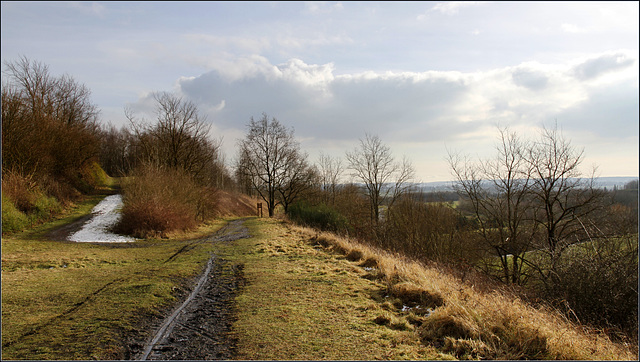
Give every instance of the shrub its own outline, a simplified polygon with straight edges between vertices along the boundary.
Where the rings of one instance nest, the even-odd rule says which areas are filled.
[[[340,232],[347,230],[347,219],[336,210],[329,206],[323,203],[313,206],[303,200],[295,203],[288,208],[288,215],[291,220],[298,223],[323,230],[329,231]]]
[[[20,231],[32,224],[47,220],[62,210],[62,206],[55,197],[47,195],[37,183],[33,175],[25,176],[17,172],[7,171],[2,174],[2,233]]]
[[[203,220],[214,213],[216,206],[216,193],[213,188],[200,186],[185,172],[174,169],[159,168],[151,166],[143,166],[134,171],[133,177],[123,184],[123,206],[120,220],[116,228],[118,232],[139,237],[145,237],[163,235],[171,231],[191,229],[197,225],[198,220]]]
[[[2,195],[7,197],[17,209],[24,213],[27,213],[33,210],[36,199],[36,193],[37,185],[32,175],[26,176],[14,171],[3,171],[2,178]]]
[[[578,246],[571,253],[567,253],[566,260],[557,269],[557,279],[549,293],[549,297],[563,302],[561,307],[568,308],[567,312],[578,317],[580,321],[600,327],[614,327],[621,328],[632,335],[637,334],[638,320],[638,259],[637,238],[627,236],[628,246],[622,245],[624,238],[609,241],[609,249],[587,243],[584,247]]]

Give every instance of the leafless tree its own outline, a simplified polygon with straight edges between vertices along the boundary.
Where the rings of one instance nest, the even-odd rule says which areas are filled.
[[[333,204],[335,203],[336,195],[340,180],[341,175],[344,170],[341,159],[332,157],[323,153],[321,153],[319,160],[317,164],[318,165],[321,188],[327,196],[327,201],[329,201]]]
[[[90,100],[90,92],[87,87],[77,82],[69,75],[53,77],[45,64],[22,57],[18,60],[6,62],[7,83],[3,85],[2,96],[3,156],[3,168],[15,169],[28,173],[52,174],[72,179],[77,177],[78,171],[97,158],[99,150],[97,135],[99,128],[97,123],[98,109]]]
[[[570,144],[569,140],[565,139],[555,125],[553,129],[543,128],[540,138],[529,148],[527,159],[532,171],[532,183],[531,192],[536,201],[534,220],[544,230],[545,238],[542,247],[548,252],[551,263],[551,267],[547,269],[551,278],[565,248],[576,242],[583,241],[589,236],[585,226],[588,216],[592,214],[602,206],[601,200],[604,193],[596,187],[594,173],[590,177],[584,178],[579,168],[583,157],[583,151],[577,149]]]
[[[101,131],[101,145],[100,162],[104,170],[111,176],[124,176],[131,170],[134,163],[135,154],[132,150],[135,142],[135,140],[128,128],[124,127],[120,129],[111,124]]]
[[[530,177],[531,173],[531,165],[526,160],[528,145],[514,133],[506,129],[500,129],[500,141],[497,147],[497,154],[495,158],[473,162],[456,154],[449,154],[449,162],[457,182],[456,187],[459,194],[469,200],[478,223],[482,239],[494,256],[500,258],[504,282],[519,284],[522,282],[525,254],[530,248],[535,236],[535,229],[530,226],[530,191],[533,182]]]
[[[405,158],[401,162],[397,162],[392,155],[390,148],[382,143],[379,137],[366,134],[364,139],[360,139],[360,146],[350,152],[345,153],[350,168],[353,172],[352,176],[363,183],[370,203],[370,218],[376,225],[379,220],[379,209],[385,199],[391,206],[395,200],[406,191],[409,186],[408,182],[414,177],[414,169],[410,162]]]
[[[306,156],[301,155],[299,144],[294,137],[293,130],[285,127],[273,116],[270,121],[267,114],[263,113],[261,119],[256,121],[251,117],[248,127],[248,132],[244,139],[239,141],[240,154],[237,164],[239,168],[237,175],[249,181],[256,192],[266,202],[269,216],[273,217],[276,206],[284,202],[288,205],[296,195],[305,178]]]
[[[299,152],[297,152],[297,157],[291,157],[290,164],[286,169],[282,176],[282,180],[277,184],[277,189],[285,214],[288,210],[288,207],[302,196],[306,192],[312,189],[318,178],[316,168],[310,167],[307,161],[307,155]]]
[[[138,157],[145,162],[182,170],[203,182],[215,176],[209,173],[222,171],[211,167],[216,165],[220,144],[211,140],[209,136],[211,125],[206,123],[205,118],[200,115],[197,106],[192,102],[170,93],[160,92],[153,95],[156,105],[156,123],[150,124],[136,118],[135,113],[129,108],[125,109],[125,113],[136,136],[140,153]]]

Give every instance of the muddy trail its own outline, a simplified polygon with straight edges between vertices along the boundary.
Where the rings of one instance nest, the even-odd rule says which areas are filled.
[[[235,265],[212,254],[202,275],[198,277],[195,287],[178,304],[169,314],[152,322],[146,341],[132,341],[129,347],[128,355],[134,360],[227,360],[234,358],[236,341],[229,334],[234,321],[233,304],[236,293],[243,282],[242,265]],[[213,235],[192,241],[166,260],[168,264],[180,254],[200,243],[212,242],[216,243],[227,242],[250,237],[248,229],[243,225],[244,220],[233,220]]]

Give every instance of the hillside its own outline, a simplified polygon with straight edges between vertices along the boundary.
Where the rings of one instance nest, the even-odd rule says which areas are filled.
[[[239,242],[228,255],[232,260],[243,263],[247,285],[237,299],[238,321],[235,326],[239,341],[238,350],[240,359],[432,359],[469,358],[478,359],[635,359],[635,355],[622,346],[611,342],[608,338],[571,323],[552,310],[533,308],[517,298],[495,290],[483,290],[472,283],[465,283],[442,269],[423,265],[383,251],[373,249],[343,238],[271,220],[256,220],[253,229],[258,238]]]

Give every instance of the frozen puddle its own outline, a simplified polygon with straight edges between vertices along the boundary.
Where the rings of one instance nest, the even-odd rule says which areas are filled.
[[[117,222],[120,217],[119,209],[122,205],[122,197],[120,194],[112,195],[106,197],[93,208],[92,212],[93,216],[90,221],[83,225],[80,230],[70,235],[68,239],[75,242],[132,242],[137,240],[134,238],[115,234],[108,232],[109,228]]]

